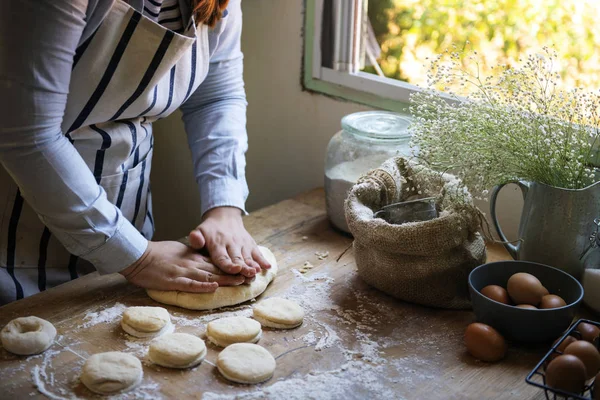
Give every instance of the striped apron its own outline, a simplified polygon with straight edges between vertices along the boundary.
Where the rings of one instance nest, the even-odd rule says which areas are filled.
[[[153,148],[152,122],[167,116],[179,107],[195,90],[207,75],[210,55],[208,34],[218,34],[223,27],[223,21],[211,31],[204,24],[196,27],[192,17],[182,33],[178,34],[154,22],[121,0],[116,0],[100,26],[76,51],[62,130],[88,165],[98,184],[104,188],[108,197],[146,238],[150,239],[154,231],[149,177]],[[18,188],[5,170],[0,166],[0,209],[3,214],[0,223],[0,304],[22,298],[62,283],[95,270],[90,263],[71,254],[57,241],[21,196]]]

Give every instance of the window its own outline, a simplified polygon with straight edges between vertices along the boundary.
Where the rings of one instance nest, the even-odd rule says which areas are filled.
[[[362,71],[363,67],[373,65],[365,62],[365,42],[368,26],[367,0],[307,0],[305,32],[304,82],[305,88],[381,108],[397,111],[406,111],[410,93],[417,90],[415,86],[405,82]]]
[[[544,46],[551,46],[556,50],[561,64],[559,68],[565,86],[600,90],[600,35],[596,28],[596,22],[600,17],[600,2],[593,0],[307,0],[304,82],[306,88],[377,107],[397,111],[405,111],[411,94],[426,83],[426,58],[442,53],[453,45],[462,46],[468,45],[483,57],[483,73],[489,72],[491,66],[500,64],[513,65],[519,62],[520,57],[539,51]]]

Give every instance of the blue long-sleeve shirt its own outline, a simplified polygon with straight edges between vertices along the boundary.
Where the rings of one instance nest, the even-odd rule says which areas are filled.
[[[120,271],[138,259],[147,247],[147,241],[105,196],[82,158],[60,129],[69,92],[70,74],[76,49],[97,29],[112,4],[112,0],[0,0],[0,161],[19,186],[24,197],[52,232],[70,252],[92,262],[102,274]],[[226,24],[222,33],[208,35],[211,52],[208,76],[181,108],[193,160],[195,175],[201,195],[202,213],[219,206],[233,206],[243,210],[248,191],[244,173],[247,138],[245,127],[246,103],[243,80],[243,58],[240,45],[242,23],[240,0],[232,0],[229,5]],[[130,0],[129,4],[141,12],[143,0]],[[189,5],[180,0],[183,17],[190,14]]]

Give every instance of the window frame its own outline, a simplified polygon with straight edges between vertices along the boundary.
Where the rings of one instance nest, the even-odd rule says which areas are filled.
[[[357,67],[359,55],[357,50],[361,44],[355,45],[360,36],[356,34],[355,28],[366,12],[367,0],[306,0],[305,17],[303,75],[302,81],[305,89],[377,108],[398,112],[407,113],[411,94],[421,91],[419,87],[402,81],[359,71]],[[321,45],[322,41],[323,9],[325,1],[331,1],[335,10],[339,15],[336,20],[339,25],[332,28],[344,38],[334,44],[334,63],[336,69],[323,66]],[[339,63],[339,59],[346,61]]]

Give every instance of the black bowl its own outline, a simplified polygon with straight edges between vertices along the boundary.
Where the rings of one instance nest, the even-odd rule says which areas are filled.
[[[541,264],[523,261],[503,261],[480,265],[469,274],[469,287],[473,309],[475,313],[477,321],[495,327],[507,340],[522,342],[548,342],[556,339],[569,327],[576,313],[583,298],[583,289],[580,283],[570,275],[558,269]],[[489,285],[498,285],[506,288],[508,280],[512,275],[519,272],[529,273],[537,277],[550,293],[562,297],[568,305],[559,308],[538,310],[524,309],[497,302],[481,294],[480,290]]]

